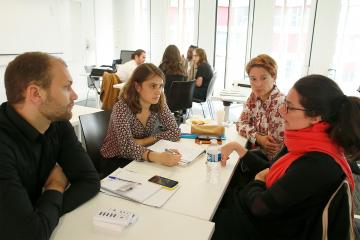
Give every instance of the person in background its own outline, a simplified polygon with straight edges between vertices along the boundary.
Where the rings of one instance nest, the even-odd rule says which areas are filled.
[[[174,166],[180,161],[181,155],[167,152],[153,152],[145,147],[150,145],[161,139],[173,141],[179,141],[180,137],[180,131],[175,120],[166,103],[163,91],[165,77],[161,70],[152,64],[147,63],[141,65],[136,68],[132,76],[126,84],[123,89],[120,96],[120,100],[115,104],[112,112],[107,134],[101,149],[101,153],[103,157],[108,158],[104,161],[120,158],[128,159],[128,161],[118,160],[123,161],[125,166],[130,160],[147,161],[154,162],[168,166]],[[161,124],[161,129],[158,128]]]
[[[249,143],[248,149],[260,147],[260,151],[257,151],[257,153],[267,159],[271,160],[280,149],[283,143],[283,135],[284,131],[283,120],[279,112],[279,107],[284,101],[285,97],[279,90],[276,85],[277,69],[277,65],[274,59],[264,53],[250,60],[246,67],[246,71],[249,77],[252,91],[244,106],[244,108],[237,123],[237,129],[240,135],[248,139]]]
[[[173,81],[185,81],[186,79],[186,75],[185,70],[182,64],[182,61],[179,49],[174,45],[169,45],[165,50],[163,56],[162,61],[159,67],[165,75],[165,83],[164,92],[167,99],[169,98],[169,91]]]
[[[360,158],[360,98],[345,96],[336,83],[327,77],[319,75],[309,75],[297,81],[290,90],[284,103],[280,108],[280,112],[285,122],[284,147],[279,154],[279,158],[272,164],[249,151],[236,142],[228,143],[221,148],[223,166],[233,150],[238,153],[241,167],[252,180],[243,188],[235,188],[228,199],[227,207],[221,209],[216,213],[214,239],[322,239],[322,213],[331,196],[345,178],[348,182],[352,192],[354,188],[354,180],[346,158],[353,161]],[[329,215],[328,239],[350,239],[352,217],[346,204],[351,206],[352,195],[348,193],[348,199],[342,196],[340,200],[330,207],[329,211],[336,211]]]
[[[194,63],[195,63],[197,70],[195,77],[195,83],[196,87],[195,88],[194,97],[195,99],[204,100],[206,99],[206,95],[209,84],[213,76],[213,73],[212,68],[208,63],[206,54],[203,48],[196,48],[193,52]]]
[[[131,76],[136,67],[145,62],[146,58],[146,53],[145,51],[141,49],[137,49],[131,56],[131,60],[123,64],[117,65],[117,71],[116,73],[120,79],[121,82],[126,82]]]
[[[29,52],[18,56],[8,64],[5,73],[5,85],[7,101],[1,104],[0,110],[0,230],[2,239],[49,239],[60,218],[64,214],[73,210],[97,194],[100,188],[99,177],[90,159],[76,136],[73,128],[69,121],[72,115],[71,111],[77,96],[72,87],[72,80],[64,60],[39,52]]]
[[[195,64],[194,65],[193,53],[194,49],[195,49],[198,47],[194,45],[190,45],[187,51],[187,55],[186,60],[182,55],[184,68],[185,69],[187,76],[187,80],[193,80],[195,79],[196,71],[197,70]]]

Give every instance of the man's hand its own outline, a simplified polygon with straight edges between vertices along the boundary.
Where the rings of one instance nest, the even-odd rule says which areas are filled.
[[[69,183],[67,178],[63,172],[62,168],[57,164],[55,166],[48,177],[44,185],[44,189],[47,190],[54,190],[58,191],[62,193],[64,192],[66,188]]]

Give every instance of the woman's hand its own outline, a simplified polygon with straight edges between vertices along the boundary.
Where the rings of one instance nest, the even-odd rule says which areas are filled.
[[[153,162],[167,166],[174,166],[178,164],[181,159],[181,154],[176,150],[172,149],[173,152],[150,152],[149,157],[150,158],[149,160]]]
[[[269,168],[267,168],[263,170],[256,174],[255,179],[256,180],[258,180],[264,182],[266,181],[266,178],[269,172]]]
[[[226,166],[226,162],[229,158],[229,155],[234,151],[236,151],[238,154],[240,158],[244,156],[247,151],[245,148],[238,143],[236,142],[231,142],[221,147],[221,151],[222,157],[221,162],[222,166]]]
[[[272,155],[274,155],[281,149],[282,145],[282,143],[277,143],[273,137],[269,135],[263,135],[257,134],[256,136],[256,140],[259,145],[268,153]]]

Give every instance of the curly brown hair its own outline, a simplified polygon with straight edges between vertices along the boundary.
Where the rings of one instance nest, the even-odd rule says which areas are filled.
[[[152,63],[145,63],[138,66],[134,71],[132,75],[123,88],[120,96],[125,102],[129,107],[131,111],[135,114],[140,113],[142,109],[139,99],[139,94],[136,90],[135,83],[140,85],[147,80],[155,76],[159,76],[165,83],[165,77],[162,71]],[[162,90],[159,100],[157,104],[152,104],[149,109],[153,112],[159,112],[163,108],[165,103],[165,98],[164,93]]]
[[[28,52],[18,56],[13,60],[9,63],[6,69],[4,79],[7,99],[10,104],[14,104],[22,102],[25,98],[24,93],[26,88],[31,84],[35,84],[45,89],[48,89],[51,83],[52,77],[51,71],[52,61],[58,61],[62,63],[66,66],[65,62],[61,59],[42,52]]]
[[[267,72],[269,72],[273,79],[274,77],[275,81],[277,77],[277,64],[275,60],[273,58],[266,54],[261,54],[256,57],[252,59],[247,63],[246,67],[246,71],[248,75],[253,67],[260,67],[264,68]]]

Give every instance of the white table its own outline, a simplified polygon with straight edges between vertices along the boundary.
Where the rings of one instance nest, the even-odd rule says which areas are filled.
[[[204,220],[211,220],[216,210],[229,183],[238,162],[238,157],[236,153],[233,153],[227,163],[227,167],[221,168],[219,182],[215,184],[208,183],[206,179],[207,170],[205,153],[201,158],[196,160],[187,166],[168,167],[148,162],[141,162],[133,161],[125,167],[128,170],[150,175],[158,175],[179,181],[180,187],[176,193],[168,200],[162,208],[170,211]],[[238,135],[235,129],[235,125],[232,125],[224,130],[228,140],[224,141],[224,143],[235,140],[245,146],[246,139]],[[193,139],[180,139],[181,143],[191,145],[195,144]]]
[[[222,101],[223,103],[225,114],[224,119],[225,123],[229,121],[229,112],[230,106],[233,102],[240,103],[245,103],[247,99],[251,92],[251,88],[237,87],[232,87],[234,88],[226,89],[222,90],[219,94],[212,96],[212,100]]]
[[[161,209],[150,207],[123,199],[114,197],[99,193],[98,195],[78,208],[62,217],[59,222],[50,239],[55,240],[78,240],[82,239],[91,240],[98,240],[127,239],[136,240],[149,239],[166,240],[170,239],[174,240],[193,239],[210,239],[214,230],[214,223],[171,212]],[[99,227],[94,225],[92,219],[98,209],[116,208],[123,209],[133,212],[139,216],[138,221],[134,224],[127,227],[121,232],[111,229]]]
[[[70,122],[73,126],[76,134],[80,142],[81,142],[81,128],[79,120],[79,116],[96,112],[102,111],[102,109],[95,108],[82,106],[78,105],[74,105],[72,111],[72,117],[70,120]]]

